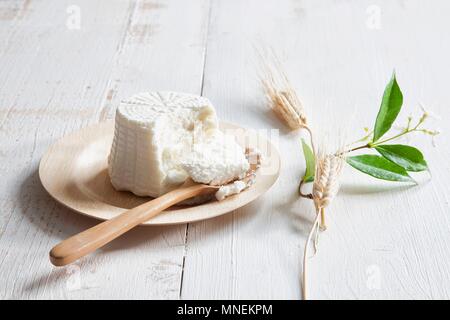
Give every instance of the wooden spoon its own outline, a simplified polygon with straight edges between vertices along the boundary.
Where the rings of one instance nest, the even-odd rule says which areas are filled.
[[[73,262],[103,246],[131,229],[157,215],[169,207],[182,201],[196,196],[214,193],[221,187],[202,184],[195,184],[189,179],[183,186],[152,200],[127,211],[109,220],[103,222],[95,226],[73,236],[61,242],[50,250],[50,261],[56,266],[63,266]]]
[[[75,235],[61,242],[52,249],[49,254],[51,263],[57,266],[63,266],[73,262],[103,246],[131,229],[157,215],[171,206],[185,200],[196,196],[216,193],[220,186],[201,184],[196,184],[189,178],[180,188],[169,192],[159,197],[127,211],[113,218]],[[251,185],[257,165],[251,164],[251,165],[246,177],[242,180],[247,186]]]

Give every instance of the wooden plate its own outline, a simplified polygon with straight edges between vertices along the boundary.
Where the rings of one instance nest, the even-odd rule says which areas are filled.
[[[107,169],[107,159],[112,141],[114,126],[114,121],[108,121],[90,126],[63,138],[50,147],[41,160],[39,168],[39,176],[44,187],[52,197],[62,204],[79,213],[102,220],[107,220],[152,198],[134,196],[131,192],[124,192],[116,191],[111,185]],[[279,175],[280,159],[275,147],[268,141],[253,131],[243,129],[237,126],[226,123],[221,123],[221,129],[236,136],[237,140],[241,145],[255,147],[262,152],[262,164],[257,173],[256,183],[247,190],[238,195],[232,196],[222,201],[212,201],[196,206],[178,206],[169,208],[156,217],[144,223],[144,225],[163,225],[187,223],[215,217],[234,210],[252,201],[265,192],[274,184]]]

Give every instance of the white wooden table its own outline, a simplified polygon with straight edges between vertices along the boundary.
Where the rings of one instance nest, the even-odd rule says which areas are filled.
[[[450,128],[450,92],[448,78],[450,71],[450,1],[355,1],[280,1],[205,1],[128,1],[124,0],[80,1],[7,0],[0,3],[0,299],[102,299],[257,298],[299,299],[301,262],[306,235],[313,218],[312,206],[296,196],[296,186],[304,167],[298,134],[289,133],[266,108],[256,74],[254,43],[266,43],[277,49],[316,129],[322,133],[346,131],[349,139],[361,136],[363,127],[373,125],[383,90],[394,68],[405,97],[402,120],[421,102],[443,118],[438,125],[443,131],[435,149],[425,137],[416,136],[412,142],[423,149],[433,173],[433,179],[414,188],[376,181],[349,168],[345,169],[341,191],[329,211],[329,229],[321,235],[318,254],[310,263],[311,298],[323,299],[406,298],[450,298],[450,146],[446,134]],[[257,129],[280,129],[278,143],[283,159],[281,177],[268,194],[246,207],[216,219],[186,225],[138,228],[78,263],[64,268],[53,267],[48,260],[48,250],[60,240],[94,225],[98,222],[78,215],[54,202],[41,187],[37,172],[38,163],[45,150],[61,136],[83,127],[112,117],[120,99],[141,91],[164,89],[202,94],[211,99],[222,119]]]

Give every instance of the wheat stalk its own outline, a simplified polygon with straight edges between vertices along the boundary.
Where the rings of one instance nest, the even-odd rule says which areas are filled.
[[[273,111],[291,130],[306,129],[309,133],[312,151],[315,156],[316,168],[312,194],[305,195],[300,192],[300,195],[313,200],[316,208],[316,217],[308,236],[304,250],[303,265],[303,284],[302,289],[303,295],[303,299],[307,299],[307,289],[308,263],[309,248],[315,232],[316,234],[314,241],[315,248],[317,251],[317,242],[319,230],[325,230],[325,209],[336,195],[339,188],[339,177],[343,163],[343,157],[323,153],[317,154],[315,149],[313,135],[312,131],[308,125],[307,118],[304,108],[273,50],[263,51],[257,48],[263,73],[259,76],[270,107]],[[300,189],[303,182],[303,180],[300,185]]]
[[[303,285],[302,287],[303,299],[307,299],[308,295],[307,285],[308,267],[308,254],[310,245],[314,232],[316,232],[315,247],[317,251],[316,245],[319,228],[325,231],[325,209],[331,202],[336,195],[339,189],[339,178],[343,164],[343,157],[330,154],[319,153],[316,157],[316,169],[313,187],[312,196],[316,210],[316,218],[310,231],[305,245],[303,261]]]

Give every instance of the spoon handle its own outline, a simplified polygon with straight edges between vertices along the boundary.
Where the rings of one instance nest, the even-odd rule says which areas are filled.
[[[77,234],[61,242],[50,251],[50,262],[56,266],[63,266],[73,262],[103,246],[141,223],[146,221],[155,216],[167,208],[182,201],[195,196],[214,192],[216,189],[207,185],[197,184],[171,191],[159,197],[127,211],[109,220],[103,222],[91,228]]]

